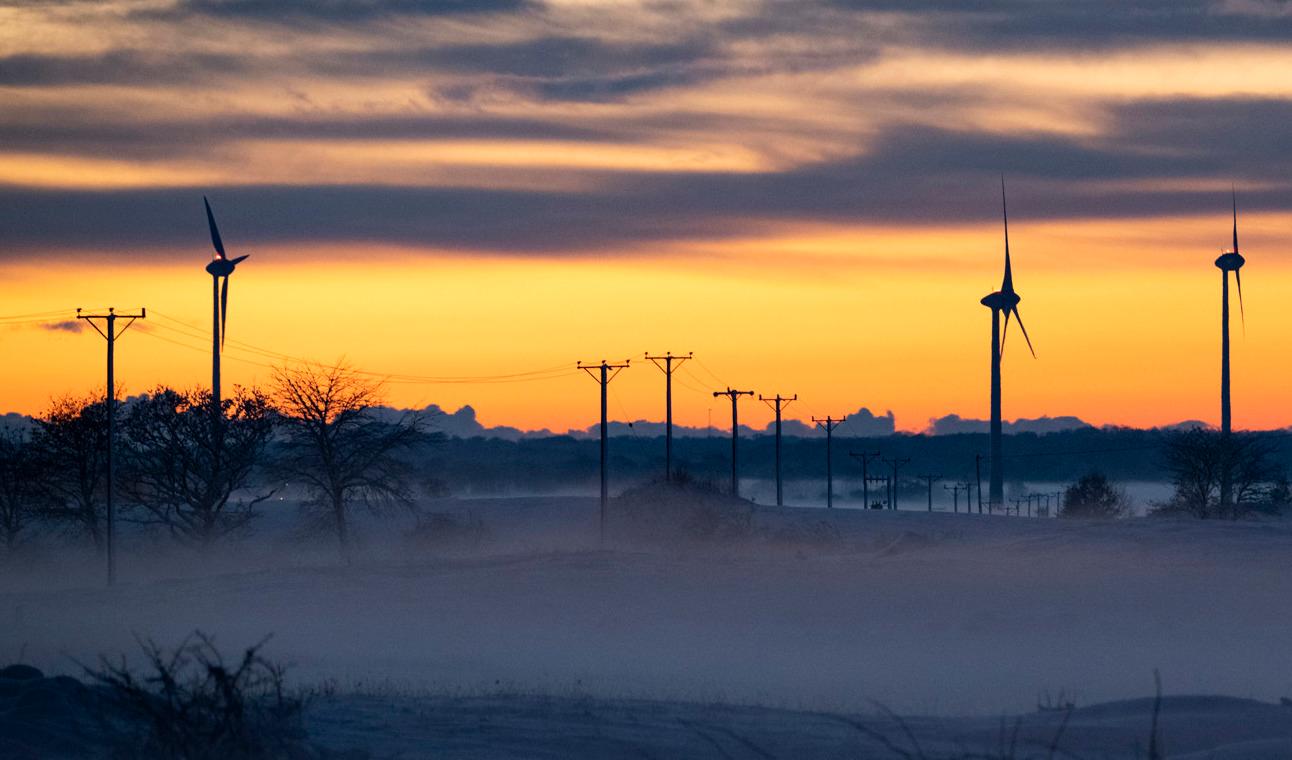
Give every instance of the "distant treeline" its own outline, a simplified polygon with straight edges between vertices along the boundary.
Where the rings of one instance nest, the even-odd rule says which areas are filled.
[[[594,487],[598,476],[598,440],[557,436],[516,441],[485,438],[440,438],[419,467],[428,478],[441,483],[453,494],[559,491]],[[1094,470],[1116,481],[1170,481],[1164,447],[1172,431],[1122,428],[1085,428],[1044,434],[1022,433],[1005,436],[1006,475],[1009,481],[1071,482]],[[931,435],[904,434],[863,438],[836,436],[833,446],[835,478],[860,478],[861,468],[848,452],[880,452],[883,457],[910,458],[900,473],[904,485],[918,473],[935,473],[947,480],[969,480],[975,476],[975,455],[983,454],[982,475],[988,476],[987,434]],[[609,467],[615,490],[662,476],[664,465],[663,437],[624,436],[611,438]],[[730,437],[719,434],[709,438],[675,438],[675,467],[695,479],[725,483],[730,474]],[[825,479],[825,440],[785,436],[782,445],[784,476],[790,480]],[[740,439],[741,478],[774,478],[774,436],[758,435]],[[1254,434],[1271,446],[1273,464],[1282,471],[1292,470],[1292,438],[1284,431]],[[872,464],[872,475],[885,473],[883,464]]]

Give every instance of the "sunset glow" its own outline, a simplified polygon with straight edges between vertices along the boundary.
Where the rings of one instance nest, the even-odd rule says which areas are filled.
[[[1004,368],[1006,418],[1075,415],[1091,423],[1148,426],[1219,417],[1219,276],[1211,260],[1229,242],[1229,189],[1237,187],[1243,246],[1246,331],[1234,325],[1234,416],[1238,428],[1291,426],[1292,313],[1280,308],[1292,290],[1288,165],[1292,51],[1262,30],[1292,24],[1282,3],[1203,2],[1174,24],[1092,40],[1082,34],[1099,8],[1002,33],[991,13],[857,10],[810,2],[793,12],[745,0],[668,6],[647,2],[462,3],[458,12],[298,10],[270,21],[255,3],[128,1],[0,8],[0,316],[38,314],[0,327],[2,410],[38,413],[53,396],[101,389],[102,339],[68,324],[76,307],[149,308],[118,348],[118,377],[129,393],[210,382],[210,249],[200,198],[209,195],[231,256],[252,254],[232,280],[225,382],[259,384],[284,360],[347,361],[389,376],[389,402],[403,406],[476,407],[484,424],[563,430],[596,422],[597,394],[575,361],[634,359],[612,389],[612,419],[662,419],[662,378],[642,352],[694,352],[701,361],[680,375],[675,417],[685,425],[725,424],[711,390],[729,385],[800,395],[791,417],[893,410],[899,430],[920,431],[942,414],[986,417],[989,314],[977,301],[1000,282],[999,174],[1008,179],[1015,277],[1038,358],[1033,362],[1011,331]],[[530,370],[553,370],[528,383],[485,380]],[[750,424],[765,425],[768,411],[750,405]]]

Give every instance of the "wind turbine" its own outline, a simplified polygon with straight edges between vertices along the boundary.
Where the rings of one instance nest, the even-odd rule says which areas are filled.
[[[1245,326],[1245,315],[1243,305],[1240,271],[1246,260],[1239,252],[1236,207],[1236,191],[1231,191],[1233,215],[1233,250],[1223,252],[1214,262],[1222,274],[1222,346],[1221,369],[1221,433],[1227,444],[1231,431],[1230,370],[1229,289],[1229,272],[1233,271],[1240,305],[1240,316]],[[1230,474],[1227,463],[1222,473],[1220,498],[1222,508],[1228,506],[1231,498],[1231,485]]]
[[[212,394],[213,406],[218,420],[222,415],[220,380],[221,376],[220,359],[224,342],[228,299],[229,279],[237,264],[246,259],[247,254],[230,260],[226,254],[222,240],[208,200],[204,195],[204,204],[214,251],[214,258],[204,268],[213,277],[213,339]]]
[[[1002,428],[1001,403],[1001,363],[1005,340],[1011,315],[1017,320],[1020,329],[1034,358],[1035,353],[1018,309],[1021,298],[1014,289],[1008,235],[1008,222],[1004,180],[1002,176],[1002,212],[1004,224],[1005,260],[1003,280],[1000,289],[982,298],[980,302],[992,310],[991,378],[990,469],[990,481],[989,500],[992,505],[1003,503]],[[1001,318],[1004,314],[1004,324],[1002,329]]]

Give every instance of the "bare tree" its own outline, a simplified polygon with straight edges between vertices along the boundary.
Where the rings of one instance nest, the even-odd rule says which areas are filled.
[[[38,508],[41,494],[38,486],[39,466],[32,446],[26,434],[15,430],[2,430],[0,434],[0,539],[7,553],[12,552],[20,543],[39,516]]]
[[[48,411],[38,419],[32,438],[33,450],[38,458],[42,475],[39,482],[42,494],[42,509],[51,517],[90,537],[96,547],[102,548],[105,537],[107,427],[106,404],[101,398],[65,396],[54,401]]]
[[[1234,433],[1227,436],[1216,431],[1194,428],[1173,434],[1165,443],[1165,466],[1172,476],[1175,490],[1171,500],[1153,510],[1155,514],[1187,514],[1201,519],[1220,518],[1235,519],[1252,509],[1267,491],[1267,485],[1278,476],[1271,462],[1272,448],[1266,440],[1251,434]],[[1225,506],[1220,503],[1220,486],[1227,470],[1230,478],[1233,503]]]
[[[124,421],[119,446],[121,453],[121,492],[128,502],[146,513],[145,522],[159,524],[183,542],[206,545],[243,527],[252,519],[254,506],[274,494],[270,488],[240,499],[234,497],[247,486],[256,467],[261,464],[273,430],[272,410],[266,397],[258,391],[240,389],[232,399],[223,399],[220,417],[213,418],[211,393],[207,390],[178,391],[161,386],[147,396],[133,401]]]
[[[276,370],[274,401],[283,430],[280,466],[284,478],[304,484],[308,498],[306,503],[336,536],[347,559],[351,548],[351,507],[359,504],[373,511],[393,505],[412,505],[408,483],[411,469],[398,455],[425,440],[420,416],[413,412],[389,421],[374,414],[381,399],[382,384],[369,379],[342,362],[330,367],[306,366]]]

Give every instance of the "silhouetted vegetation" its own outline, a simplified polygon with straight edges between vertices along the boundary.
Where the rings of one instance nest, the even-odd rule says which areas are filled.
[[[1227,436],[1215,431],[1195,428],[1175,433],[1169,437],[1163,450],[1165,467],[1171,474],[1175,489],[1171,499],[1153,510],[1154,514],[1188,515],[1202,519],[1235,519],[1261,507],[1279,473],[1274,461],[1274,447],[1268,439],[1256,435],[1236,433]],[[1230,504],[1222,504],[1221,487],[1227,472],[1231,487]]]
[[[37,508],[41,496],[39,486],[40,472],[34,449],[25,433],[9,430],[0,430],[0,543],[8,554],[15,550],[41,516]]]
[[[103,700],[102,716],[115,757],[187,760],[234,760],[256,758],[302,758],[311,756],[303,723],[304,699],[286,690],[283,668],[259,654],[264,642],[246,649],[236,661],[227,662],[210,637],[198,631],[170,652],[149,641],[140,643],[147,666],[141,673],[129,668],[123,658],[118,664],[104,659],[98,668],[85,670]]]
[[[283,436],[278,467],[285,480],[304,485],[310,515],[334,534],[347,557],[351,546],[350,510],[358,504],[373,511],[392,506],[411,504],[411,467],[399,456],[425,440],[420,417],[413,412],[393,420],[382,420],[375,412],[380,402],[381,385],[341,363],[331,367],[308,366],[276,371],[273,400],[281,419]]]
[[[705,541],[726,541],[748,537],[753,531],[753,503],[733,496],[714,483],[693,481],[688,477],[681,481],[658,481],[629,489],[612,501],[609,517],[612,533],[628,540],[668,543],[680,540]]]
[[[275,422],[266,396],[255,390],[239,390],[233,399],[224,399],[217,425],[209,390],[178,391],[161,386],[145,397],[134,401],[124,417],[119,440],[121,493],[147,516],[143,520],[166,527],[171,535],[187,543],[206,544],[243,527],[253,518],[253,506],[273,494],[268,488],[240,500],[234,494],[248,485],[253,469],[262,464]]]
[[[1058,514],[1065,518],[1110,519],[1122,517],[1130,512],[1130,502],[1124,490],[1116,487],[1101,473],[1089,473],[1067,487],[1063,495],[1063,504]]]
[[[31,441],[41,470],[42,512],[54,520],[90,538],[96,547],[102,547],[105,536],[107,431],[107,405],[101,398],[67,396],[55,400],[45,415],[36,419],[37,425]]]

